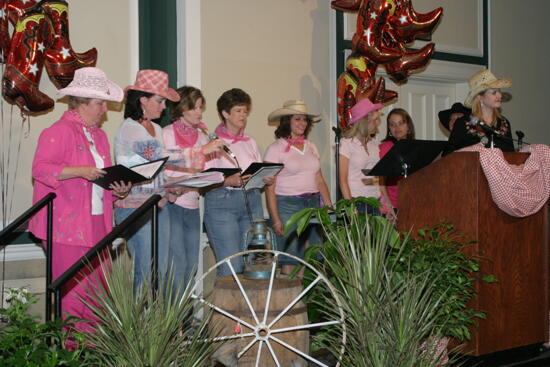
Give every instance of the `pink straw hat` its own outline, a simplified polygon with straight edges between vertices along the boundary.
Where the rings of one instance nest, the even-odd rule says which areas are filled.
[[[57,94],[71,96],[75,97],[92,98],[110,101],[120,102],[123,98],[123,91],[118,85],[109,80],[104,72],[98,68],[94,67],[83,67],[76,70],[73,79],[67,87],[58,90]]]
[[[351,112],[351,119],[349,123],[350,125],[356,122],[370,113],[370,112],[378,110],[384,107],[382,104],[376,103],[378,104],[373,104],[368,98],[364,98],[358,102],[352,107]]]
[[[176,102],[180,100],[179,94],[173,89],[168,86],[168,74],[159,70],[146,69],[137,71],[136,80],[134,85],[127,86],[124,91],[133,90],[141,91],[150,93],[161,96],[171,101]]]

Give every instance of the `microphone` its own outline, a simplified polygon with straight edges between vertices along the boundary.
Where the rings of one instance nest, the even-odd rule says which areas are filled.
[[[518,130],[518,131],[515,132],[518,138],[518,151],[521,151],[523,146],[523,140],[524,136],[525,136],[523,132]]]
[[[479,126],[487,133],[489,133],[499,135],[493,127],[486,124],[478,118],[474,116],[475,117],[471,117],[470,122],[471,125],[475,126]]]
[[[236,156],[233,153],[226,145],[223,145],[222,148],[230,157],[236,160],[237,160]],[[220,138],[214,133],[209,133],[208,136],[209,141],[215,140]]]

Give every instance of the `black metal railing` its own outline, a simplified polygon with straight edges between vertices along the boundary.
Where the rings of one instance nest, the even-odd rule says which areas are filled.
[[[57,195],[53,193],[49,193],[39,201],[26,211],[0,232],[0,245],[4,246],[8,245],[7,241],[15,233],[18,228],[29,220],[43,208],[47,205],[47,220],[46,243],[46,294],[46,321],[51,321],[51,315],[51,293],[48,289],[48,285],[51,283],[52,277],[52,246],[53,212],[53,201]]]
[[[152,212],[151,249],[152,262],[151,260],[151,281],[155,292],[158,288],[158,203],[162,197],[157,194],[152,196],[138,208],[119,225],[117,226],[93,247],[79,260],[68,269],[53,282],[48,284],[47,290],[54,293],[55,317],[61,317],[61,289],[68,281],[72,279],[86,266],[90,264],[94,260],[117,238],[130,227],[129,226],[146,214],[150,209]],[[50,297],[45,301],[51,302]]]

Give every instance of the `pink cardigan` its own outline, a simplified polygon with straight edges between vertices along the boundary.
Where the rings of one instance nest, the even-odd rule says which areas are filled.
[[[60,120],[42,132],[39,138],[32,166],[32,176],[34,180],[33,204],[52,191],[58,196],[54,199],[53,216],[53,241],[65,244],[87,247],[94,247],[91,209],[92,183],[82,178],[74,178],[61,181],[57,179],[65,166],[96,166],[89,148],[89,143],[83,131],[84,123],[77,112],[70,110],[64,113]],[[98,127],[90,129],[97,150],[104,160],[105,167],[111,165],[110,147],[106,133]],[[36,237],[46,240],[47,208],[43,208],[30,222],[29,229]],[[113,198],[111,190],[105,190],[103,195],[104,207],[103,217],[107,231],[112,231],[112,204]]]

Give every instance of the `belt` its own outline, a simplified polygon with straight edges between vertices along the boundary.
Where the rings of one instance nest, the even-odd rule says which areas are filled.
[[[297,195],[294,195],[294,197],[299,198],[308,198],[313,197],[319,195],[319,192],[314,192],[316,193],[305,193]]]

